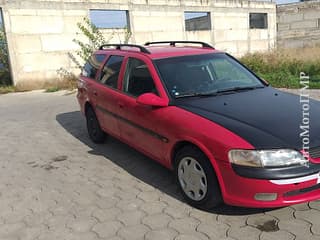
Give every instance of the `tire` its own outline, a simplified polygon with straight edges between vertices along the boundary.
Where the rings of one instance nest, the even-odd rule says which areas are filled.
[[[102,143],[104,142],[106,138],[106,134],[105,133],[101,128],[99,122],[93,109],[91,108],[93,107],[89,107],[86,112],[86,117],[87,129],[90,139],[95,143]]]
[[[197,208],[206,210],[211,209],[218,206],[223,202],[222,199],[220,188],[215,172],[209,160],[200,150],[195,147],[191,146],[186,146],[181,149],[176,155],[175,160],[175,178],[185,200],[192,206]]]

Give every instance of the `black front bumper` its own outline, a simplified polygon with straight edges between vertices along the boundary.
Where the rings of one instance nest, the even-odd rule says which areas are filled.
[[[232,167],[235,172],[239,175],[243,177],[249,178],[269,180],[273,180],[286,179],[302,177],[318,173],[320,172],[320,164],[309,163],[305,165],[296,165],[287,167],[267,168],[252,167],[236,165],[237,164],[232,164]]]

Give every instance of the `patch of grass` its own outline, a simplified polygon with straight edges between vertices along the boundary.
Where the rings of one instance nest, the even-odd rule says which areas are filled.
[[[16,90],[14,86],[1,86],[0,84],[0,94],[3,94],[15,92]]]
[[[320,89],[320,46],[299,49],[275,50],[271,52],[248,54],[239,59],[239,60],[252,70],[259,76],[269,82],[273,87],[286,88],[301,88],[299,76],[301,71],[310,76],[310,88]]]
[[[44,91],[48,93],[54,92],[58,92],[56,91],[62,90],[57,86],[52,86],[54,87],[49,87]]]

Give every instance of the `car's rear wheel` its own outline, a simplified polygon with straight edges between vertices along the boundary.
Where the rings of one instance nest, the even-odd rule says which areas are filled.
[[[199,150],[195,147],[191,146],[187,146],[182,149],[176,154],[175,163],[175,173],[177,182],[179,186],[184,197],[189,204],[195,207],[205,209],[209,209],[218,206],[222,201],[221,193],[218,181],[216,175],[210,162],[206,156]]]
[[[101,128],[98,120],[94,111],[91,107],[89,107],[86,112],[86,116],[87,128],[90,139],[95,143],[102,143],[105,141],[106,135]]]

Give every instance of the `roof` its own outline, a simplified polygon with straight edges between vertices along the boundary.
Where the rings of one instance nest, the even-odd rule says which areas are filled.
[[[152,53],[148,56],[153,59],[157,59],[164,58],[181,56],[190,55],[209,54],[207,53],[219,52],[216,50],[211,48],[207,48],[187,46],[175,46],[177,47],[171,46],[152,46],[148,47],[145,47]]]
[[[111,51],[136,52],[147,56],[152,59],[157,59],[181,56],[207,54],[209,53],[220,52],[206,43],[199,42],[177,41],[174,42],[159,42],[147,43],[143,46],[139,45],[127,44],[107,44],[100,47],[97,53],[101,53],[107,51]],[[202,47],[191,46],[181,45],[175,45],[175,43],[193,43],[202,44]],[[170,43],[170,45],[163,45],[163,43]],[[157,45],[160,43],[162,45]]]

